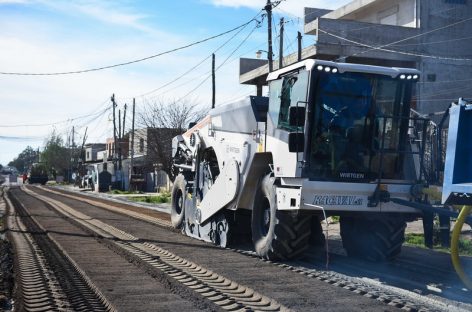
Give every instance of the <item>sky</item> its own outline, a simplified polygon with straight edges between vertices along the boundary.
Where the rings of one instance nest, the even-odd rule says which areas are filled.
[[[216,98],[217,106],[256,92],[254,86],[239,85],[239,57],[255,58],[256,50],[267,50],[267,25],[266,20],[258,29],[254,20],[244,28],[198,45],[141,62],[99,71],[68,75],[34,76],[0,75],[0,164],[5,165],[29,145],[41,150],[47,137],[54,131],[67,140],[74,126],[75,143],[81,142],[88,126],[87,143],[102,142],[113,134],[110,95],[115,94],[119,110],[136,98],[137,111],[147,102],[159,101],[186,100],[200,107],[211,106],[211,79],[207,79],[211,68],[211,53],[216,50]],[[267,0],[186,0],[176,1],[156,0],[152,1],[118,0],[0,0],[0,72],[45,73],[75,71],[122,63],[150,56],[219,34],[243,24],[254,18],[261,20],[260,12]],[[303,31],[303,7],[312,7],[334,9],[351,1],[348,0],[285,0],[274,10],[274,24],[282,17],[286,19],[285,54],[296,52],[296,31]],[[174,80],[199,63],[201,64],[182,78],[163,88],[168,83]],[[303,46],[313,44],[314,38],[307,36],[303,38]],[[276,30],[273,36],[278,40]]]

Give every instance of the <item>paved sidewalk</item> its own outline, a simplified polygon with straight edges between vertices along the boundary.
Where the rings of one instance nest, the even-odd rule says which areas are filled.
[[[128,197],[149,196],[154,196],[159,193],[132,194],[128,195],[124,194],[96,193],[88,189],[81,189],[77,187],[70,185],[49,185],[49,187],[61,189],[72,192],[78,193],[92,197],[105,199],[116,202],[120,203],[124,203],[129,205],[158,211],[170,214],[170,210],[171,208],[170,203],[155,204],[149,203],[143,203],[130,200]]]

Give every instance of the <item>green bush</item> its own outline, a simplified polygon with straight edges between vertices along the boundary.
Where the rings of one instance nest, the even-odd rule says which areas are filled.
[[[412,245],[424,248],[426,248],[424,245],[424,236],[423,234],[413,233],[407,233],[405,237],[405,243],[409,245]],[[459,239],[459,254],[462,255],[472,256],[472,241],[469,239]],[[433,247],[435,249],[446,252],[450,252],[450,249],[444,248],[438,244],[436,242]]]
[[[109,192],[112,194],[124,195],[137,194],[142,194],[142,192],[140,191],[124,191],[120,190],[114,189]]]
[[[158,195],[142,196],[138,196],[132,197],[134,196],[129,197],[130,200],[137,202],[142,202],[156,204],[166,203],[170,202],[170,194],[168,193],[163,193]]]

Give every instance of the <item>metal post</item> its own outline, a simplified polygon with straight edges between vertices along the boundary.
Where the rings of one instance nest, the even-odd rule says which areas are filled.
[[[114,140],[113,147],[113,155],[112,159],[114,168],[114,172],[115,172],[117,168],[116,163],[116,140],[117,142],[116,133],[116,119],[115,108],[116,106],[114,94],[112,94],[111,101],[112,101],[113,115],[113,128],[114,126],[113,135]]]
[[[280,31],[279,50],[279,68],[280,70],[283,66],[283,50],[284,32],[284,20],[283,16],[280,20]]]
[[[124,108],[123,123],[122,136],[121,134],[122,139],[125,135],[125,130],[126,132],[125,128],[126,114],[127,109],[127,105],[125,102]]]
[[[132,121],[131,140],[130,162],[129,175],[129,191],[131,188],[131,177],[133,172],[134,152],[134,135],[135,115],[135,100],[133,97]]]
[[[212,108],[215,108],[216,97],[216,93],[215,74],[215,55],[213,52],[212,57]]]
[[[270,0],[267,0],[267,3],[264,9],[267,13],[268,27],[268,54],[269,72],[272,72],[273,70],[272,57],[273,59],[272,46],[272,5]]]
[[[122,169],[121,162],[121,110],[118,110],[118,120],[119,124],[118,133],[118,167],[120,171]]]
[[[262,96],[263,89],[263,85],[261,84],[257,84],[256,87],[256,95],[258,96]]]
[[[301,61],[302,59],[302,36],[300,31],[299,31],[297,36],[298,46],[298,61]]]

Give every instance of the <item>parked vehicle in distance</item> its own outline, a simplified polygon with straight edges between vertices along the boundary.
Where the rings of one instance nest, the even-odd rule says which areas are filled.
[[[29,184],[40,184],[45,185],[48,180],[48,176],[46,167],[42,164],[40,163],[37,163],[33,164],[29,172],[27,180]]]

